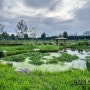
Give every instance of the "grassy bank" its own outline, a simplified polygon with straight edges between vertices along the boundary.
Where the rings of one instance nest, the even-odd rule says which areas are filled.
[[[40,45],[36,47],[39,48],[41,52],[56,52],[63,48],[62,46],[54,45]]]
[[[80,81],[82,82],[76,83],[76,79],[77,81],[80,80],[86,80],[86,81],[90,80],[90,72],[86,70],[87,71],[81,71],[75,70],[73,71],[59,72],[52,73],[46,72],[37,71],[31,72],[27,74],[16,72],[14,72],[14,69],[8,66],[0,64],[0,90],[82,90],[82,86],[84,86],[84,82]],[[89,88],[88,86],[89,89],[86,90],[90,90],[90,86]],[[90,82],[88,83],[89,85],[90,83]]]

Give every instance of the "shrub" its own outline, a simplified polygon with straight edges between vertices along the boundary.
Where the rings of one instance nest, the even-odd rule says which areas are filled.
[[[88,70],[90,71],[90,59],[86,61],[86,65]]]
[[[12,55],[14,56],[9,56],[1,59],[8,61],[12,61],[19,62],[23,62],[24,61],[26,57],[25,57],[22,55]]]
[[[41,52],[55,52],[59,51],[62,47],[55,45],[41,45],[36,47],[39,48]]]
[[[51,59],[46,62],[46,64],[57,64],[58,62],[58,60],[54,58],[55,59]]]
[[[87,56],[85,57],[87,69],[90,71],[90,56]]]
[[[33,60],[29,62],[32,64],[37,65],[45,64],[44,63],[44,62],[40,60]]]
[[[3,57],[4,56],[4,52],[2,51],[0,51],[0,57]]]
[[[58,57],[59,62],[60,61],[66,61],[70,62],[79,58],[78,56],[69,54],[67,53],[63,53],[63,55],[62,53],[60,57]]]
[[[58,57],[52,57],[54,58],[50,61],[56,63],[58,62],[56,61],[60,62],[64,62],[65,61],[70,62],[79,58],[78,56],[65,53],[62,53],[64,54],[60,54],[62,55]]]

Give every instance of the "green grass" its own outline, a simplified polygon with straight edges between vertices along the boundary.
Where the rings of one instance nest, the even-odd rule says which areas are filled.
[[[90,41],[88,41],[90,40],[86,41],[82,40],[84,41],[78,40],[80,41],[75,41],[72,43],[67,44],[66,47],[66,48],[70,48],[75,50],[76,49],[80,51],[88,49],[90,50]]]
[[[85,57],[87,69],[90,71],[90,56],[87,56]]]
[[[0,46],[0,51],[5,51],[2,56],[0,56],[1,57],[5,56],[9,56],[18,54],[25,53],[32,51],[34,51],[32,50],[36,47],[34,46],[28,46],[30,45],[26,46],[22,45],[23,46]]]
[[[67,53],[62,53],[61,56],[57,57],[53,57],[52,59],[46,61],[48,62],[45,63],[49,64],[53,64],[53,63],[57,64],[59,62],[63,62],[67,61],[65,62],[70,62],[79,58],[78,56],[69,54]]]
[[[73,71],[60,72],[56,72],[52,73],[48,72],[34,71],[27,74],[16,72],[14,72],[14,69],[8,66],[0,64],[0,90],[82,90],[82,86],[84,86],[84,84],[82,80],[84,80],[89,81],[90,79],[90,72],[86,70],[86,71],[75,70]],[[77,84],[73,81],[76,81],[76,79],[78,83]],[[80,79],[81,81],[81,82],[79,81]],[[90,84],[90,82],[87,83]],[[89,85],[88,87],[90,87]]]
[[[24,62],[27,57],[30,57],[28,58],[32,61],[28,62],[35,65],[40,65],[45,63],[42,61],[41,60],[43,56],[48,56],[49,54],[48,53],[34,52],[28,52],[30,53],[26,53],[15,55],[9,56],[1,58],[1,60],[10,61],[20,62]]]
[[[39,48],[41,52],[56,52],[60,50],[61,48],[62,50],[62,46],[54,45],[40,45],[36,47]]]
[[[21,62],[25,61],[25,59],[26,57],[22,55],[24,54],[19,54],[19,55],[8,56],[3,58],[1,58],[1,60],[10,61]]]
[[[70,62],[79,58],[78,56],[69,54],[67,53],[63,53],[63,55],[62,53],[60,57],[57,57],[57,58],[61,63],[61,61],[64,62],[65,61]]]

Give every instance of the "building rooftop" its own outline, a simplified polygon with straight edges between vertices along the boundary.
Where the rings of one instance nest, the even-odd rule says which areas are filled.
[[[66,40],[68,38],[60,37],[58,38],[54,38],[57,40]]]

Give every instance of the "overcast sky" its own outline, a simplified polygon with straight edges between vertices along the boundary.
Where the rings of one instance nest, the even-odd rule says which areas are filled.
[[[0,0],[0,23],[5,24],[6,26],[5,30],[10,33],[15,33],[15,30],[17,22],[21,20],[21,19],[25,20],[25,21],[29,28],[35,27],[39,35],[44,32],[48,34],[50,35],[48,36],[54,35],[58,35],[64,31],[67,31],[69,33],[76,33],[81,34],[85,31],[89,31],[90,29],[90,0]]]

